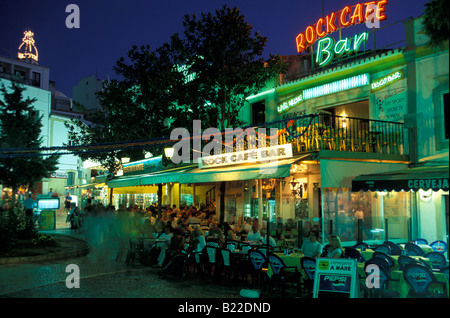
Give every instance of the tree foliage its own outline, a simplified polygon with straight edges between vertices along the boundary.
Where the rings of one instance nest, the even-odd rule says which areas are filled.
[[[237,117],[245,102],[246,97],[261,90],[270,79],[286,70],[286,66],[278,56],[272,56],[267,60],[261,56],[268,39],[256,33],[252,33],[252,26],[245,21],[244,17],[238,9],[225,6],[213,13],[202,14],[200,20],[193,15],[186,15],[183,20],[184,31],[182,36],[175,34],[165,43],[153,51],[148,45],[139,47],[135,46],[128,52],[128,59],[120,58],[113,69],[122,80],[114,80],[104,85],[104,90],[98,94],[102,109],[89,118],[92,125],[88,126],[79,121],[71,126],[74,144],[99,144],[107,142],[119,143],[170,136],[170,131],[175,127],[182,127],[192,131],[192,120],[201,119],[203,127],[216,127],[222,130],[228,127],[236,127],[243,124]],[[121,157],[126,156],[135,160],[142,159],[145,151],[149,151],[156,156],[162,154],[162,147],[150,147],[131,150],[116,150],[105,153],[87,153],[81,156],[84,160],[88,158],[104,164],[112,174],[119,168]]]
[[[243,124],[237,117],[244,104],[247,97],[260,91],[267,83],[280,73],[286,72],[286,64],[277,56],[271,55],[267,61],[263,56],[263,51],[268,39],[253,30],[251,26],[237,7],[231,8],[225,5],[220,10],[216,10],[214,14],[204,12],[199,20],[195,15],[185,15],[183,22],[185,54],[191,66],[191,72],[195,73],[195,78],[187,85],[193,99],[186,99],[195,118],[206,122],[212,127],[216,127],[222,130],[229,127],[237,127]]]
[[[430,45],[434,47],[442,47],[447,40],[448,42],[450,29],[449,28],[449,0],[434,0],[425,4],[424,21],[423,20],[424,29],[425,33],[430,37]]]
[[[0,88],[2,95],[0,99],[0,144],[1,148],[37,149],[41,146],[42,140],[41,132],[42,124],[42,117],[37,117],[37,113],[33,107],[35,99],[23,98],[23,93],[25,89],[20,83],[12,82],[10,91],[2,84]],[[35,183],[40,181],[44,178],[48,178],[57,168],[59,158],[58,154],[44,157],[37,154],[26,156],[17,153],[9,156],[4,156],[0,157],[0,183],[15,190],[21,187],[32,187]]]
[[[162,152],[162,146],[141,146],[131,147],[125,146],[131,142],[145,140],[167,136],[170,134],[169,130],[170,116],[175,114],[175,103],[171,88],[182,84],[182,77],[173,65],[170,44],[165,44],[153,52],[148,45],[139,47],[135,46],[128,52],[128,61],[120,57],[113,70],[124,80],[114,80],[104,83],[102,91],[97,93],[101,109],[90,114],[88,118],[89,124],[79,118],[66,125],[71,133],[71,140],[74,145],[99,145],[107,143],[114,143],[118,146],[112,150],[104,151],[86,152],[79,155],[83,160],[90,159],[100,163],[106,167],[110,173],[115,173],[121,166],[120,159],[127,156],[133,161],[143,159],[146,152],[158,155]]]

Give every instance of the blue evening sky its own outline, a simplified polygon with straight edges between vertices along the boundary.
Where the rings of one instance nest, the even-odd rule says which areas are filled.
[[[71,97],[73,87],[85,76],[93,75],[103,79],[115,77],[112,67],[120,57],[125,56],[134,44],[139,45],[149,44],[154,49],[169,40],[170,35],[183,32],[182,19],[185,14],[195,14],[199,16],[201,12],[210,12],[220,8],[225,2],[230,6],[237,6],[244,15],[247,22],[253,25],[254,30],[267,37],[268,41],[264,54],[297,55],[295,40],[298,33],[303,32],[308,25],[313,24],[321,17],[343,8],[364,1],[350,0],[228,0],[108,0],[75,0],[7,1],[0,1],[0,55],[15,58],[25,30],[29,29],[34,32],[36,44],[39,54],[40,64],[50,67],[50,79],[56,81],[56,89]],[[406,18],[420,16],[424,10],[424,4],[430,0],[390,0],[386,8],[387,20],[380,25],[383,27]],[[376,36],[377,48],[404,38],[403,25],[397,24],[384,33]],[[65,23],[67,15],[66,6],[72,3],[80,7],[80,29],[68,29]],[[356,33],[361,26],[348,28],[344,32]]]

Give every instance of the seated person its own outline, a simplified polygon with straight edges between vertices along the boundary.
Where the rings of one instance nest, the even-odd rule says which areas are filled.
[[[206,245],[206,239],[204,234],[199,228],[195,228],[192,232],[191,237],[192,246],[193,250],[191,251],[196,252],[201,252]]]
[[[187,221],[187,225],[192,227],[195,228],[200,226],[200,219],[198,219],[196,214],[197,213],[193,212]]]
[[[219,238],[223,236],[223,232],[222,231],[218,226],[218,222],[215,221],[211,223],[210,231],[209,229],[207,236],[214,238]]]
[[[181,254],[185,247],[185,240],[181,233],[179,229],[175,229],[174,228],[173,235],[170,240],[170,242],[165,252],[165,256],[162,265],[163,267],[167,265],[175,256]]]
[[[257,225],[253,225],[251,230],[248,234],[247,239],[248,241],[252,241],[257,242],[262,240],[261,233],[260,235],[259,229]]]
[[[313,258],[317,258],[321,255],[322,251],[322,245],[318,242],[319,234],[317,231],[311,231],[308,239],[305,239],[301,247],[301,250],[305,256]]]
[[[226,239],[229,240],[237,240],[237,237],[233,230],[228,222],[224,222],[223,225],[223,233]]]
[[[343,248],[340,239],[337,235],[331,235],[330,238],[330,247],[329,249],[326,257],[329,258],[339,258],[341,257],[343,253]]]
[[[275,240],[272,236],[267,235],[267,231],[266,230],[262,230],[260,231],[261,235],[263,244],[268,244],[269,246],[273,248],[277,246],[277,244]],[[268,243],[267,241],[268,239]]]
[[[247,234],[251,231],[252,227],[252,219],[249,217],[247,217],[246,221],[241,228],[241,233],[243,234]]]

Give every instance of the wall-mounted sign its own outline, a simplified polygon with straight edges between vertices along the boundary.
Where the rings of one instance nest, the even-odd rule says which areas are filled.
[[[376,91],[381,89],[399,80],[404,78],[404,73],[403,69],[398,71],[397,71],[380,78],[374,80],[371,84],[371,92]]]
[[[289,158],[293,157],[292,150],[292,146],[293,145],[289,144],[260,148],[238,152],[227,153],[218,155],[209,156],[198,158],[199,168],[213,168],[231,165],[262,162],[272,162],[278,160]]]
[[[19,47],[18,58],[21,59],[31,59],[37,62],[38,60],[38,53],[37,49],[35,45],[35,41],[33,37],[34,33],[30,31],[25,31],[24,34],[21,45]]]
[[[140,173],[146,173],[158,171],[162,169],[162,157],[161,156],[129,163],[123,164],[123,175],[135,174]]]
[[[55,178],[68,179],[68,173],[64,172],[55,172],[50,175],[50,178]]]
[[[374,108],[375,114],[375,119],[379,120],[388,121],[402,121],[407,113],[408,106],[407,99],[407,92],[406,87],[401,87],[399,88],[376,91],[373,95],[375,99],[375,103],[376,107]]]
[[[301,94],[296,96],[278,105],[277,108],[278,113],[280,113],[286,110],[296,106],[302,102],[303,102],[303,93]]]
[[[285,101],[277,106],[278,113],[281,113],[293,107],[298,105],[302,101],[346,90],[350,89],[364,86],[369,85],[369,73],[358,75],[322,85],[306,89],[300,94],[289,100]]]
[[[383,0],[379,1],[371,1],[366,3],[362,3],[351,6],[346,6],[341,10],[330,14],[325,17],[321,17],[314,25],[309,25],[305,30],[305,31],[297,35],[296,42],[297,51],[301,53],[318,40],[325,37],[329,34],[342,28],[346,28],[350,26],[365,23],[370,23],[375,20],[381,21],[387,18],[384,13],[386,8],[384,7],[388,4],[388,0]]]

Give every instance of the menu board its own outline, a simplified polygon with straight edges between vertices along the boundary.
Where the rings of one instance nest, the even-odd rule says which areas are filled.
[[[55,221],[56,223],[55,216],[55,211],[53,210],[43,210],[42,212],[41,210],[39,221],[39,229],[42,230],[54,230],[55,228]]]
[[[358,298],[359,294],[359,285],[356,259],[337,259],[319,258],[316,263],[313,294],[313,298]]]

